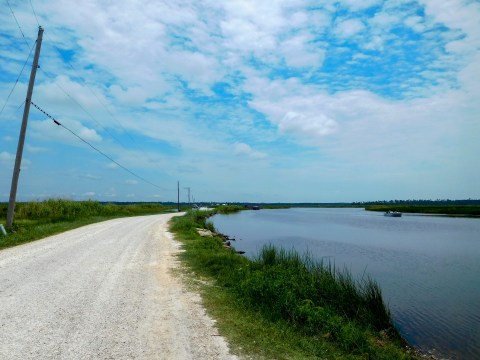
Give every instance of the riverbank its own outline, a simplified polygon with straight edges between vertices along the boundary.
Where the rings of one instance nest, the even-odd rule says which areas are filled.
[[[270,247],[264,248],[254,260],[249,260],[224,247],[223,240],[220,236],[207,237],[198,235],[197,227],[213,230],[213,225],[207,221],[208,213],[193,212],[173,220],[171,229],[183,244],[185,251],[180,255],[192,273],[193,285],[201,291],[207,309],[217,320],[217,325],[222,335],[227,337],[233,352],[246,357],[286,359],[320,358],[339,359],[415,359],[414,351],[408,349],[393,325],[389,311],[385,305],[378,285],[370,279],[365,279],[360,282],[354,281],[348,272],[340,272],[332,266],[317,262],[308,257]]]

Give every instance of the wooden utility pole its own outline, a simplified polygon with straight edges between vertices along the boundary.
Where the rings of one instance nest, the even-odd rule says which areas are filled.
[[[23,116],[20,134],[18,143],[16,156],[12,179],[12,182],[6,224],[8,229],[12,227],[18,183],[19,176],[24,144],[29,113],[36,73],[38,67],[38,63],[42,41],[42,39],[44,28],[39,27],[33,63],[28,87]]]

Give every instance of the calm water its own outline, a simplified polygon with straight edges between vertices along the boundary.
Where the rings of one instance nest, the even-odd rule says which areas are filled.
[[[329,259],[341,267],[346,266],[358,277],[367,274],[376,279],[391,310],[396,324],[404,337],[410,344],[445,358],[458,359],[480,359],[480,219],[451,218],[404,214],[401,218],[384,217],[383,213],[369,212],[362,209],[288,209],[276,210],[245,211],[232,215],[216,215],[212,220],[217,230],[236,239],[233,244],[237,250],[244,250],[247,256],[254,256],[265,243],[302,252],[307,250],[316,257]]]

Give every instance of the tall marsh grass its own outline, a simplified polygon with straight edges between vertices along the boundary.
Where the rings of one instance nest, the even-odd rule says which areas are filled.
[[[172,207],[154,203],[122,204],[104,204],[94,201],[75,201],[59,199],[51,199],[43,201],[22,203],[17,203],[15,209],[14,221],[12,229],[7,229],[9,233],[7,237],[0,236],[0,249],[17,245],[71,229],[83,225],[116,217],[142,215],[152,214],[164,212],[172,209]],[[0,205],[0,217],[6,220],[7,208],[7,204],[4,203]]]
[[[165,211],[167,207],[160,204],[151,204],[145,203],[128,205],[104,204],[92,200],[84,201],[75,201],[60,199],[49,199],[45,201],[18,203],[15,208],[15,215],[14,220],[30,220],[50,222],[76,220],[91,217],[114,216],[123,216],[147,214]],[[6,216],[7,207],[5,203],[0,208],[1,216]]]

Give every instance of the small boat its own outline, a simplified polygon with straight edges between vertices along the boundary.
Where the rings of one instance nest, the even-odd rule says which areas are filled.
[[[397,211],[388,211],[384,213],[384,216],[391,217],[401,217],[402,215],[402,213]]]

